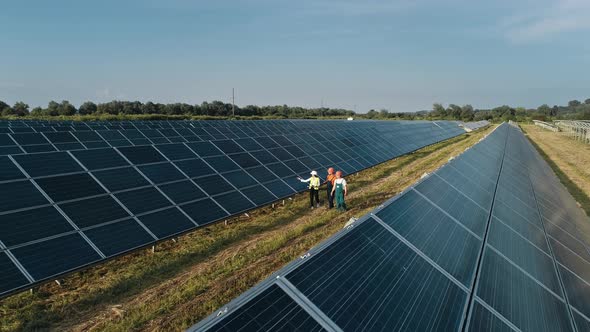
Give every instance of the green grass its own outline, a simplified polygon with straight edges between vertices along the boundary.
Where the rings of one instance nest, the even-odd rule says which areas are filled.
[[[574,182],[569,178],[567,174],[562,171],[559,167],[539,146],[535,141],[530,138],[530,136],[526,135],[527,138],[540,154],[543,158],[549,165],[552,169],[560,181],[566,188],[576,201],[580,204],[581,208],[585,211],[586,215],[590,216],[590,197]]]

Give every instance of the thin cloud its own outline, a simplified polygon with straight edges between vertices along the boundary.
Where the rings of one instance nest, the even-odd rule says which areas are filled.
[[[560,0],[553,1],[544,9],[535,10],[534,8],[527,8],[528,13],[515,15],[505,18],[500,22],[500,26],[509,40],[516,43],[538,42],[550,40],[563,33],[583,31],[590,29],[590,2],[585,0]]]

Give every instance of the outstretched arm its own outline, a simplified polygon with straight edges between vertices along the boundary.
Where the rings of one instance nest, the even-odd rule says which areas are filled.
[[[312,179],[310,178],[306,179],[298,178],[301,182],[308,182]]]

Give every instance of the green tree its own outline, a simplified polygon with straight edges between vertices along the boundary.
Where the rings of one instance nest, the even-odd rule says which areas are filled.
[[[59,104],[58,109],[58,113],[59,115],[68,116],[75,115],[77,111],[75,107],[68,101],[66,100],[64,100]]]
[[[537,112],[542,115],[550,116],[552,111],[551,109],[547,104],[543,104],[537,108]]]
[[[472,106],[473,105],[466,104],[468,105],[464,105],[461,109],[461,120],[466,121],[472,121],[474,118],[474,110]]]
[[[29,111],[29,105],[21,101],[14,104],[13,108],[12,106],[12,111],[13,115],[20,116],[24,116],[28,115]]]
[[[568,106],[573,109],[574,109],[582,104],[581,103],[581,102],[577,100],[572,100],[568,102]]]
[[[584,101],[584,102],[586,105],[590,105],[590,98],[589,98]]]
[[[50,101],[46,110],[47,111],[43,112],[50,116],[55,116],[59,115],[60,104],[54,101]]]
[[[30,114],[33,116],[41,116],[45,114],[44,110],[40,107],[36,107],[32,109]]]
[[[79,114],[84,115],[95,114],[97,111],[97,106],[95,103],[88,101],[84,103],[79,107]]]

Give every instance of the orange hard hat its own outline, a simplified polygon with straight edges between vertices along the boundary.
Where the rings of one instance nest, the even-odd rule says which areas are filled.
[[[341,172],[340,170],[336,172],[336,176],[340,176],[338,177],[342,176],[342,170]]]
[[[328,174],[332,174],[334,172],[334,168],[332,167],[331,167],[327,169],[328,173]]]

